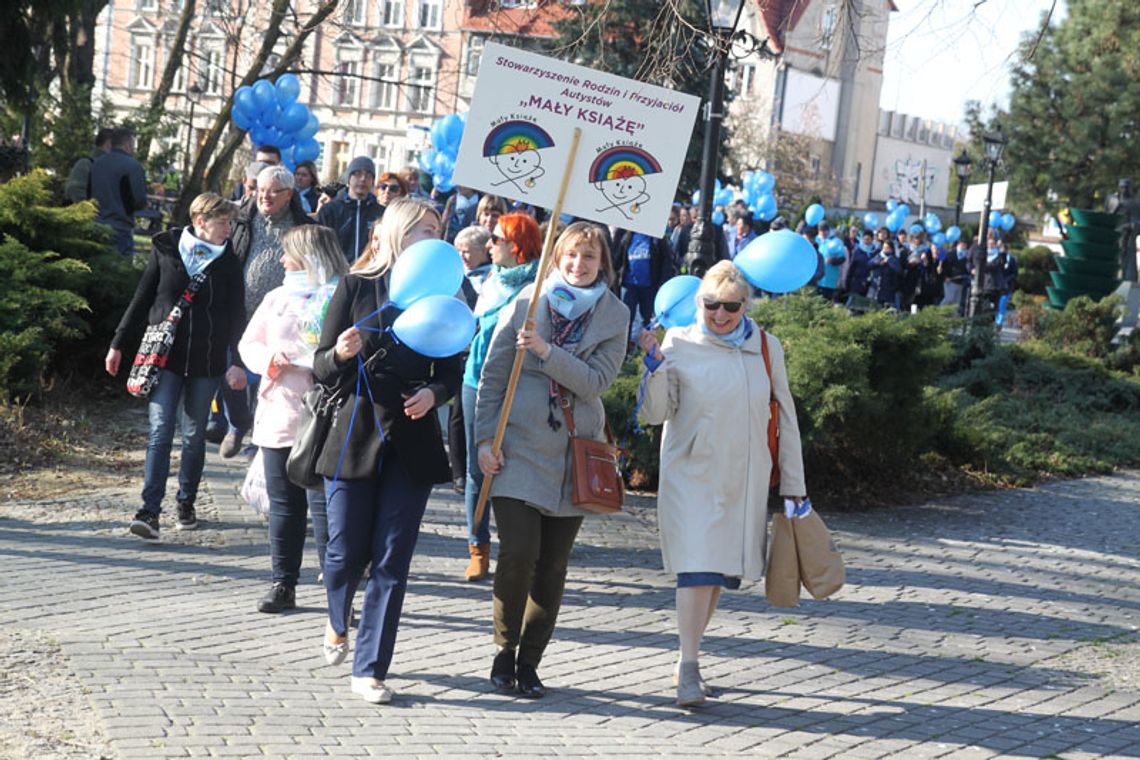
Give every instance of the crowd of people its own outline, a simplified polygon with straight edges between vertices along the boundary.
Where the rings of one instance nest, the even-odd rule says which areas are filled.
[[[155,235],[146,268],[116,331],[104,367],[113,376],[127,364],[122,355],[146,328],[178,316],[168,354],[147,399],[149,427],[141,505],[128,528],[139,539],[158,541],[176,425],[182,429],[174,528],[199,529],[196,501],[209,438],[226,458],[238,455],[248,434],[253,467],[261,468],[267,500],[269,588],[255,606],[264,614],[294,610],[309,521],[329,610],[321,639],[321,657],[332,667],[347,659],[356,592],[363,591],[352,658],[351,690],[370,703],[387,703],[394,696],[388,680],[411,563],[429,493],[444,482],[466,497],[467,581],[494,579],[490,610],[495,648],[488,670],[493,689],[532,699],[546,694],[537,670],[554,633],[574,543],[587,512],[573,501],[570,426],[576,436],[604,440],[605,413],[601,400],[637,340],[647,349],[647,420],[667,422],[665,444],[676,466],[672,487],[693,493],[706,447],[693,448],[693,434],[706,435],[709,397],[699,390],[705,360],[732,364],[734,354],[755,365],[759,330],[742,309],[751,295],[730,263],[710,271],[699,295],[703,307],[698,325],[658,347],[650,337],[654,293],[679,267],[676,238],[687,233],[679,212],[664,236],[654,237],[571,218],[545,219],[531,207],[460,187],[443,205],[418,192],[418,178],[395,172],[380,173],[366,156],[351,161],[343,185],[318,187],[316,166],[304,163],[289,172],[271,146],[260,146],[230,199],[204,192],[190,206],[190,224]],[[767,500],[729,488],[716,497],[730,508],[711,517],[686,495],[663,508],[681,522],[662,524],[665,566],[678,577],[678,702],[692,707],[711,694],[696,668],[696,651],[721,589],[760,577],[758,547],[731,556],[690,543],[707,527],[748,540],[763,525]],[[420,240],[451,239],[467,270],[461,292],[478,320],[474,338],[463,352],[431,359],[392,338],[389,328],[401,312],[387,299],[392,267],[404,250]],[[290,480],[288,466],[306,393],[318,383],[339,406],[315,460],[320,487],[306,489]],[[767,425],[768,388],[740,379],[749,389],[724,423],[743,440]],[[77,196],[103,183],[102,165],[129,173],[130,149],[112,135],[108,152],[90,162],[91,179],[73,176]],[[788,497],[805,497],[797,437],[786,434],[777,460]],[[492,446],[517,351],[526,354],[498,452]],[[778,342],[771,337],[783,426],[796,427]],[[740,462],[761,481],[773,467],[767,448],[752,451]],[[545,234],[554,238],[549,276],[537,278]],[[491,476],[490,509],[476,522],[476,495]],[[689,349],[705,352],[697,367],[685,354]],[[449,408],[446,439],[439,419],[443,406]],[[498,540],[497,563],[491,568],[493,534]]]

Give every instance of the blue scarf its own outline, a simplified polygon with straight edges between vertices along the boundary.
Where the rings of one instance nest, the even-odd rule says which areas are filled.
[[[197,238],[193,233],[192,228],[188,226],[183,229],[178,245],[179,252],[183,263],[190,277],[195,277],[225,251],[225,244],[215,245]]]
[[[860,242],[858,245],[858,248],[865,253],[869,255],[873,254],[876,250],[876,246],[873,244],[869,244]]]
[[[753,331],[752,324],[752,320],[746,316],[738,324],[734,330],[727,334],[718,334],[714,332],[701,319],[700,324],[702,332],[706,335],[729,344],[738,350],[751,335]]]
[[[571,285],[566,281],[559,269],[554,269],[548,277],[544,285],[543,291],[547,296],[551,309],[566,319],[573,321],[592,309],[608,288],[604,280],[600,278],[591,286],[585,288]]]
[[[521,289],[534,280],[537,272],[538,259],[515,267],[504,267],[496,265],[491,266],[491,274],[484,281],[474,312],[476,318],[495,312],[515,297]]]

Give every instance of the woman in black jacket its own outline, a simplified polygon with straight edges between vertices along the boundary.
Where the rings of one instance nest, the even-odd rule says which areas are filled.
[[[150,541],[159,539],[159,516],[169,470],[176,416],[181,405],[182,448],[180,457],[177,528],[185,530],[198,527],[194,504],[204,464],[206,439],[205,432],[210,403],[224,374],[229,387],[239,389],[246,383],[244,370],[227,365],[227,356],[237,356],[237,344],[245,325],[244,288],[241,267],[228,240],[236,207],[216,194],[204,193],[194,200],[189,211],[193,226],[166,231],[152,238],[152,254],[134,295],[117,328],[104,363],[106,371],[115,376],[120,368],[123,345],[139,338],[147,325],[163,322],[185,292],[192,277],[202,272],[207,273],[187,312],[181,317],[166,363],[148,399],[149,433],[144,470],[143,505],[130,525],[130,532]]]
[[[440,237],[442,227],[439,215],[427,200],[400,198],[388,207],[369,245],[339,285],[329,303],[314,363],[314,378],[325,386],[343,389],[344,400],[336,413],[316,468],[325,477],[329,534],[324,569],[329,615],[323,645],[326,663],[339,664],[347,654],[347,637],[352,600],[366,566],[371,565],[358,628],[351,683],[353,692],[375,704],[390,702],[394,692],[384,684],[392,657],[412,555],[432,485],[452,480],[435,408],[447,402],[459,388],[462,368],[461,355],[433,360],[393,341],[386,331],[401,311],[387,304],[389,275],[398,254],[416,241]]]

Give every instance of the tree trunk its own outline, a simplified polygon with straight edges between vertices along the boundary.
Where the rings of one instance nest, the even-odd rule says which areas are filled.
[[[183,6],[174,40],[167,57],[159,84],[154,92],[144,113],[136,150],[136,158],[142,163],[146,163],[151,145],[177,73],[183,62],[187,37],[195,12],[196,0],[185,0]],[[192,83],[186,82],[187,88]]]
[[[220,188],[223,177],[218,176],[228,169],[234,154],[244,137],[244,131],[232,130],[218,156],[214,155],[231,115],[232,94],[216,117],[184,185],[173,215],[175,223],[183,223],[187,220],[190,203],[202,192],[208,163],[211,188]],[[265,34],[257,54],[237,87],[252,85],[258,78],[281,33],[281,25],[290,9],[290,0],[274,0]],[[276,67],[267,77],[275,77],[288,69],[300,54],[307,39],[338,7],[340,0],[326,0],[303,25]]]

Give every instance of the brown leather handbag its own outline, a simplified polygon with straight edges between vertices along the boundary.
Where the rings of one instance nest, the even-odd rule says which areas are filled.
[[[772,371],[766,331],[761,330],[761,339],[762,355],[770,385],[770,414],[768,426],[768,443],[772,464],[772,469],[769,479],[769,488],[778,486],[780,482],[779,453],[779,429],[778,425],[779,409],[779,404],[774,395],[774,389],[772,385]]]
[[[624,485],[620,469],[620,454],[607,423],[606,427],[607,443],[577,436],[570,401],[565,389],[559,386],[559,402],[566,419],[571,446],[572,486],[572,502],[574,506],[590,512],[607,514],[621,511],[624,499]]]

